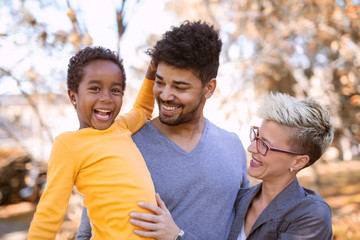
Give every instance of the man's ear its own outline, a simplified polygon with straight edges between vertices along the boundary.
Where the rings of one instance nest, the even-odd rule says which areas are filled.
[[[212,96],[215,91],[217,83],[216,79],[214,78],[212,79],[206,84],[205,89],[205,95],[204,95],[206,99],[208,99]]]
[[[300,156],[296,156],[294,161],[293,168],[294,170],[298,171],[305,167],[306,165],[309,161],[310,160],[308,155],[298,155]]]

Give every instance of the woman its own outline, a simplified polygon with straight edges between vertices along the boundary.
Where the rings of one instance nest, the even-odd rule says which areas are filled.
[[[329,111],[312,99],[298,100],[286,94],[276,93],[266,98],[263,106],[258,109],[258,116],[263,119],[260,127],[251,127],[250,135],[251,143],[247,150],[251,153],[251,160],[248,169],[249,176],[263,180],[258,185],[240,190],[235,204],[236,214],[228,240],[257,239],[315,239],[319,240],[330,239],[332,235],[331,216],[330,206],[315,192],[300,186],[296,176],[299,171],[311,165],[318,160],[333,140],[334,131]]]

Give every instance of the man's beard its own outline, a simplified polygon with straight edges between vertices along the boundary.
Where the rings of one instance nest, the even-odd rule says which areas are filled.
[[[159,118],[160,122],[166,125],[171,126],[177,126],[191,121],[194,120],[197,115],[196,113],[198,110],[204,98],[203,94],[199,100],[197,104],[188,112],[184,113],[183,109],[183,105],[176,104],[172,104],[174,103],[170,101],[162,101],[158,96],[157,101],[159,108]],[[174,117],[170,117],[164,116],[161,112],[161,103],[165,103],[168,105],[175,105],[180,106],[181,109],[182,107],[182,110],[179,115]]]

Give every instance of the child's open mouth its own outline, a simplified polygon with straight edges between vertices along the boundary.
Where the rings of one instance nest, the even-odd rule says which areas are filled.
[[[102,121],[106,121],[110,119],[111,115],[111,111],[109,110],[95,109],[94,112],[97,119]]]

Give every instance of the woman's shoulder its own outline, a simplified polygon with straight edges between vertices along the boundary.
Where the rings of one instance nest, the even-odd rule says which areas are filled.
[[[329,205],[326,202],[319,194],[312,190],[307,188],[303,187],[303,189],[305,193],[305,197],[303,201],[303,202],[306,207],[306,209],[305,210],[312,213],[313,214],[317,212],[327,212],[331,214],[331,210]]]
[[[328,205],[327,204],[323,198],[316,192],[313,190],[308,188],[302,187],[302,188],[304,191],[305,195],[305,199],[310,201],[312,202],[316,202],[316,203],[318,202],[324,204]]]
[[[293,219],[294,221],[298,221],[307,223],[311,223],[311,225],[318,224],[328,227],[331,226],[331,210],[329,206],[323,198],[313,190],[301,187],[304,193],[303,197],[297,198],[291,205],[287,210],[287,217]]]

